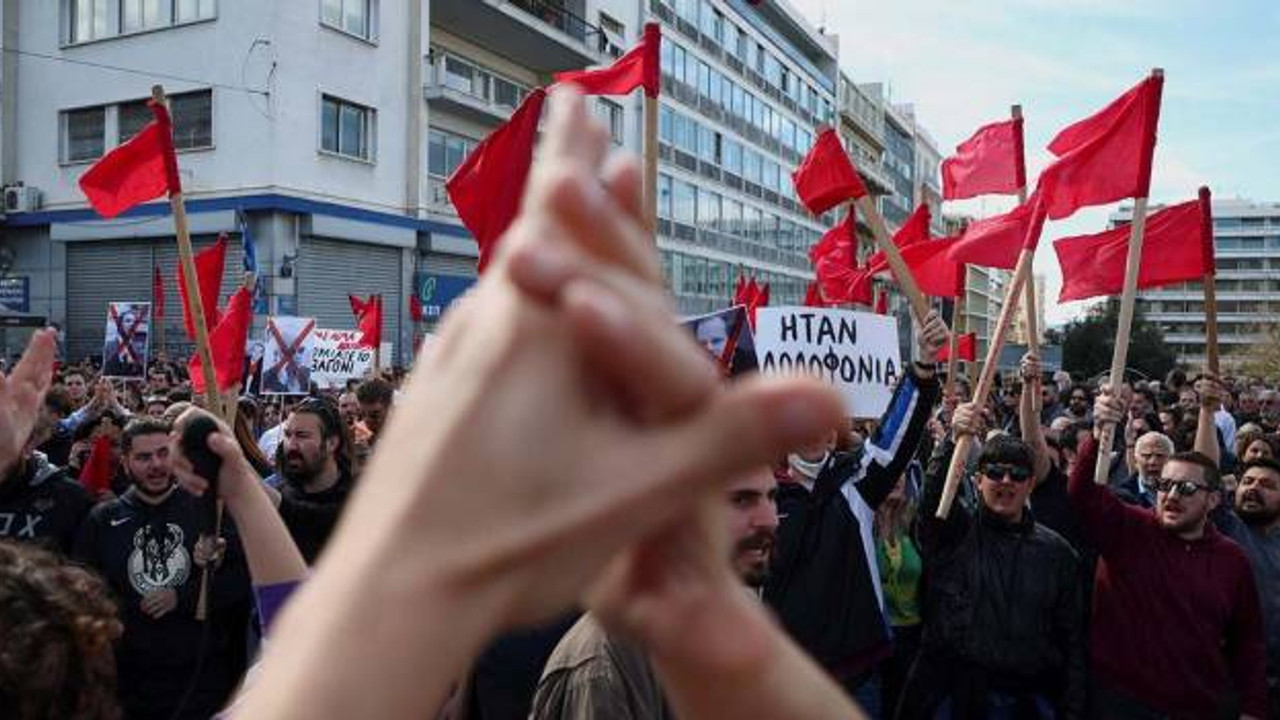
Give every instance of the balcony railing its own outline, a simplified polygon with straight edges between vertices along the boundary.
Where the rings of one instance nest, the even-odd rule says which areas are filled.
[[[603,42],[607,42],[601,29],[565,8],[562,3],[554,0],[508,0],[512,6],[520,9],[592,48],[601,48]]]
[[[528,87],[497,74],[469,60],[433,47],[427,58],[426,79],[426,89],[430,98],[433,93],[450,92],[460,94],[499,118],[508,117],[520,104],[530,92]]]

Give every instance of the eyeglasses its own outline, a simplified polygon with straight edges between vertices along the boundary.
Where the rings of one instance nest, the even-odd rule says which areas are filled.
[[[1031,476],[1031,472],[1026,468],[1020,466],[1003,464],[988,465],[981,469],[981,473],[993,482],[1001,482],[1007,477],[1014,483],[1022,483],[1027,481]]]
[[[1153,484],[1153,486],[1158,493],[1167,494],[1171,493],[1181,497],[1190,497],[1203,490],[1208,491],[1210,487],[1192,481],[1184,480],[1175,480],[1163,478]]]

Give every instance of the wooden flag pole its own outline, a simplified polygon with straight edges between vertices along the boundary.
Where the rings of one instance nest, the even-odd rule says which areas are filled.
[[[990,339],[979,380],[972,396],[973,401],[980,401],[988,395],[992,386],[1000,352],[1017,306],[1017,301],[1029,274],[1035,248],[1024,248],[1020,252],[1013,280],[1007,289],[994,336]],[[973,439],[972,435],[962,435],[957,439],[942,494],[936,514],[937,518],[946,518],[958,489],[961,474],[964,468]]]
[[[209,564],[207,563],[201,568],[201,581],[199,589],[195,616],[197,620],[202,621],[207,620],[208,610],[209,584],[210,572]],[[224,411],[223,418],[234,433],[238,404],[239,386],[237,385],[224,399]],[[224,502],[218,497],[216,504],[214,529],[212,537],[215,543],[220,536],[224,513]]]
[[[1026,315],[1027,341],[1028,353],[1040,357],[1036,286],[1034,274],[1029,271],[1025,285],[1024,311]],[[1023,388],[1023,392],[1032,392],[1033,402],[1032,406],[1038,415],[1042,406],[1042,400],[1040,396],[1041,378],[1038,376],[1031,379],[1031,387]],[[1018,190],[1017,194],[1019,205],[1025,204],[1027,197],[1027,189],[1024,183]],[[1023,118],[1021,104],[1016,104],[1011,107],[1011,117],[1016,120]],[[1025,177],[1025,166],[1022,173]]]
[[[904,261],[898,248],[890,235],[883,219],[869,194],[856,199],[856,206],[866,219],[871,228],[879,248],[885,255],[888,264],[903,294],[907,297],[917,321],[922,327],[930,309],[930,305],[918,286],[909,268]]]
[[[1205,305],[1206,329],[1206,372],[1216,378],[1220,373],[1220,358],[1218,340],[1216,289],[1216,268],[1210,261],[1203,279],[1203,289]],[[1212,223],[1210,205],[1210,190],[1206,187],[1201,187],[1199,193],[1203,216],[1203,231],[1207,236],[1201,238],[1206,253],[1212,253]]]
[[[959,357],[959,338],[962,333],[963,317],[967,294],[967,265],[961,264],[962,287],[954,302],[951,320],[951,335],[949,341],[950,355],[948,359],[947,376],[943,398],[954,398],[958,369],[960,365]]]
[[[1114,394],[1119,395],[1123,381],[1134,312],[1137,283],[1140,268],[1147,207],[1148,201],[1146,197],[1135,198],[1126,263],[1126,269],[1115,345],[1108,380]],[[1106,485],[1110,474],[1111,448],[1114,440],[1115,424],[1103,424],[1099,438],[1094,480],[1097,485]]]
[[[644,108],[644,221],[656,240],[657,216],[658,145],[659,137],[659,98],[643,94]]]

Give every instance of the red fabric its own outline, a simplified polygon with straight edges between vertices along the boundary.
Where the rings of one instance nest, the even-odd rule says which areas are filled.
[[[364,313],[366,306],[366,302],[354,295],[348,294],[348,299],[353,315],[355,315],[357,319]]]
[[[214,364],[216,381],[219,392],[228,392],[243,379],[246,341],[252,322],[253,293],[250,288],[240,287],[229,299],[226,311],[209,336],[211,357]],[[198,394],[205,392],[202,362],[198,353],[194,353],[188,363],[188,371],[194,392]]]
[[[1149,189],[1152,161],[1161,102],[1163,78],[1153,74],[1099,112],[1064,129],[1050,143],[1049,150],[1060,159],[1042,172],[1037,186],[1044,194],[1047,216],[1055,220],[1067,217],[1082,207],[1101,204],[1132,197],[1146,197]]]
[[[820,133],[813,147],[797,169],[791,174],[797,194],[807,208],[815,215],[819,215],[843,202],[859,198],[868,194],[867,190],[844,149],[835,130],[828,127]]]
[[[918,286],[923,293],[931,297],[948,298],[955,298],[962,292],[963,282],[963,265],[956,262],[949,257],[949,252],[960,238],[950,237],[911,245],[902,251],[903,260],[910,270]]]
[[[1138,289],[1152,288],[1175,283],[1201,279],[1212,267],[1206,268],[1202,242],[1204,218],[1200,200],[1195,200],[1165,208],[1149,216],[1146,221],[1138,280]],[[1121,295],[1131,228],[1126,225],[1097,234],[1063,238],[1053,242],[1063,274],[1063,284],[1058,302],[1110,295]]]
[[[758,308],[769,306],[770,296],[770,283],[765,283],[760,285],[752,300],[747,307],[748,318],[751,328],[754,330],[756,326],[756,315]]]
[[[420,299],[416,293],[411,293],[409,297],[409,308],[412,322],[421,322],[424,318],[424,309]]]
[[[747,288],[747,280],[740,270],[735,286],[733,294],[733,305],[743,305],[747,304],[746,290]]]
[[[462,222],[475,238],[479,249],[478,270],[483,272],[493,255],[498,241],[517,215],[530,169],[540,115],[546,92],[539,87],[530,94],[509,120],[483,140],[455,171],[446,183],[447,193]]]
[[[98,214],[106,218],[114,217],[140,204],[169,193],[181,193],[181,188],[172,141],[172,131],[168,112],[158,104],[150,103],[155,119],[127,142],[113,149],[87,170],[81,177],[79,183],[88,200]]]
[[[894,245],[902,250],[915,244],[929,240],[929,230],[931,222],[931,213],[927,203],[921,203],[908,219],[893,236]],[[888,262],[883,250],[878,250],[867,259],[867,272],[877,274],[888,269]]]
[[[222,233],[215,244],[195,254],[194,261],[201,304],[208,328],[216,327],[219,321],[218,303],[223,276],[228,242],[227,235]],[[181,263],[178,263],[178,284],[183,307],[184,326],[188,337],[194,340],[196,336],[195,325],[191,315],[184,270]]]
[[[606,68],[591,70],[579,70],[556,73],[554,77],[557,83],[571,83],[578,86],[587,95],[625,95],[642,86],[647,97],[656,98],[660,91],[660,57],[661,31],[658,23],[647,23],[641,41],[631,50]]]
[[[382,296],[375,294],[365,301],[349,294],[348,298],[357,321],[357,329],[362,332],[361,345],[376,350],[380,347],[383,310],[382,301]]]
[[[107,435],[99,435],[92,443],[88,459],[82,468],[78,479],[81,484],[95,498],[101,495],[109,489],[115,472],[112,441]]]
[[[160,321],[164,319],[165,303],[165,292],[162,274],[158,265],[153,267],[153,316],[156,321]]]
[[[821,295],[817,282],[811,282],[807,285],[804,305],[808,307],[815,307],[820,308],[827,306]]]
[[[946,200],[963,199],[985,194],[1013,194],[1026,185],[1022,117],[986,125],[979,129],[968,139],[956,147],[956,154],[944,160],[941,165],[943,196]]]
[[[960,360],[966,360],[972,362],[976,362],[976,333],[969,333],[958,336],[957,341],[957,358]],[[950,358],[950,344],[949,342],[943,346],[938,355],[937,362],[947,362]]]
[[[858,266],[856,254],[856,214],[851,208],[841,223],[824,234],[820,241],[810,248],[809,256],[814,268],[820,295],[828,305],[853,302],[869,305],[872,301],[870,276]]]
[[[1035,211],[1036,197],[1016,207],[1010,212],[971,223],[952,246],[948,254],[954,262],[1006,269],[1013,269],[1016,265],[1019,254],[1024,245],[1036,247],[1043,225],[1043,216]]]
[[[888,295],[886,290],[882,288],[876,291],[876,296],[875,300],[874,313],[881,315],[888,315]]]
[[[741,304],[745,305],[750,309],[757,301],[760,292],[760,288],[755,278],[751,277],[748,281],[744,288],[741,300]]]
[[[1198,198],[1202,215],[1201,222],[1201,234],[1202,262],[1206,274],[1216,273],[1216,261],[1214,255],[1215,249],[1213,231],[1211,200],[1211,193],[1209,187],[1203,186],[1199,189]]]

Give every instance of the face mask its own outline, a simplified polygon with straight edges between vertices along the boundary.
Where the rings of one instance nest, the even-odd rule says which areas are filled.
[[[788,455],[788,461],[789,465],[794,471],[810,480],[816,480],[821,470],[828,460],[830,454],[828,450],[818,461],[811,462],[804,459],[798,454],[792,453]]]

